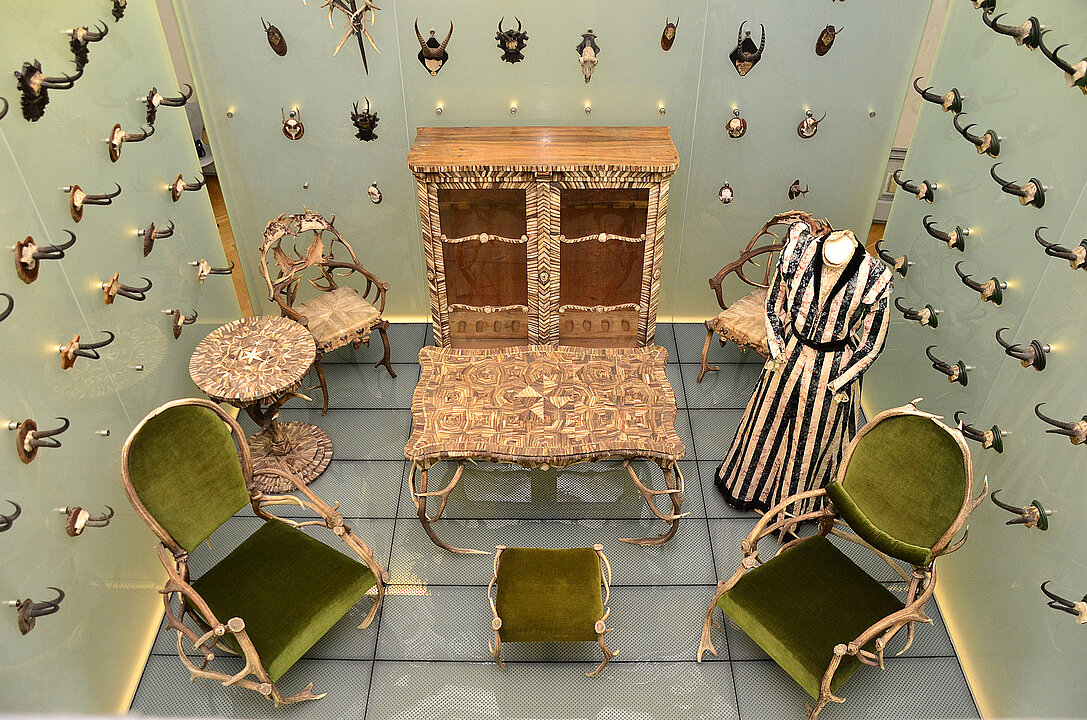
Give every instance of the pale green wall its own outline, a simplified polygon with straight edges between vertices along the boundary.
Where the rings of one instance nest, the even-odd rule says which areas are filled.
[[[142,143],[126,145],[117,164],[109,163],[105,139],[114,123],[136,132],[146,112],[137,98],[154,86],[171,95],[177,86],[154,8],[148,3],[130,2],[124,19],[115,24],[104,1],[91,6],[53,0],[19,5],[7,3],[0,13],[0,92],[13,106],[0,125],[0,222],[4,230],[0,290],[15,296],[15,312],[0,324],[0,434],[0,500],[11,499],[23,506],[23,515],[0,538],[0,602],[16,598],[52,599],[51,584],[68,594],[58,614],[42,618],[28,636],[18,634],[14,609],[0,608],[0,713],[36,711],[104,713],[126,710],[162,612],[157,591],[164,579],[154,549],[155,540],[123,496],[118,455],[127,434],[145,413],[165,400],[199,393],[187,375],[187,361],[196,342],[212,328],[239,315],[229,278],[211,278],[201,287],[189,262],[204,257],[221,267],[224,258],[206,192],[187,194],[175,205],[164,187],[180,171],[192,177],[199,168],[184,110],[160,109],[155,135]],[[65,27],[92,25],[99,18],[109,22],[109,36],[90,47],[90,65],[71,91],[53,91],[43,119],[33,124],[22,120],[12,70],[37,57],[48,75],[72,70]],[[37,281],[27,286],[16,277],[8,247],[30,234],[41,244],[66,241],[68,228],[79,238],[64,260],[44,263]],[[30,465],[20,463],[7,422],[33,418],[43,427],[53,427],[57,415],[72,420],[59,449],[42,449]],[[78,505],[99,513],[109,504],[117,513],[110,526],[70,539],[55,508]],[[102,338],[101,329],[118,335],[98,362],[84,358],[62,372],[56,348],[76,333],[92,341]],[[78,183],[90,193],[112,190],[116,180],[124,191],[111,207],[88,207],[80,224],[72,222],[61,186]],[[108,308],[97,285],[119,270],[123,281],[137,286],[144,275],[155,284],[143,304],[120,298]],[[135,231],[152,220],[161,225],[168,217],[176,223],[175,237],[161,240],[146,259]],[[198,309],[201,319],[175,341],[162,308]]]
[[[924,328],[895,315],[886,352],[865,379],[865,405],[869,413],[923,396],[922,408],[948,416],[965,409],[972,424],[986,429],[994,423],[1010,432],[1003,455],[971,443],[977,478],[988,474],[992,488],[1005,488],[1001,500],[1025,504],[1036,498],[1057,512],[1047,532],[1003,525],[1011,517],[987,501],[972,518],[969,541],[958,554],[941,562],[938,598],[984,715],[991,717],[1081,717],[1087,709],[1087,687],[1082,680],[1087,658],[1084,630],[1068,615],[1048,609],[1038,586],[1053,579],[1051,588],[1077,601],[1087,589],[1083,517],[1087,504],[1083,478],[1084,450],[1050,434],[1033,413],[1035,403],[1046,402],[1045,412],[1068,421],[1087,414],[1087,398],[1081,384],[1087,341],[1082,310],[1087,302],[1087,276],[1064,261],[1047,257],[1032,235],[1039,225],[1049,226],[1044,238],[1074,248],[1087,234],[1087,166],[1081,140],[1087,100],[1078,90],[1066,88],[1061,72],[1042,56],[988,30],[970,2],[955,2],[952,7],[929,83],[941,93],[956,85],[964,95],[968,120],[1005,136],[998,159],[981,156],[951,128],[951,115],[930,104],[923,109],[905,164],[904,178],[937,180],[941,186],[932,206],[900,192],[894,203],[885,236],[887,249],[916,262],[906,279],[896,278],[896,295],[915,308],[930,303],[941,310],[939,329]],[[1034,14],[1051,30],[1047,45],[1071,44],[1062,54],[1077,61],[1087,47],[1087,10],[1079,0],[999,0],[1004,23],[1017,25]],[[1006,336],[1024,344],[1035,338],[1054,347],[1041,374],[1004,355],[993,336],[999,327],[1010,327]],[[1021,182],[1035,175],[1049,187],[1044,208],[1023,207],[990,179],[988,170],[999,159],[998,175]],[[1010,283],[1003,306],[995,307],[959,283],[953,265],[959,260],[981,282],[994,275]],[[949,250],[924,232],[920,220],[931,213],[944,230],[957,224],[972,228],[964,253]],[[949,383],[928,364],[923,348],[935,343],[942,359],[975,365],[966,388]]]

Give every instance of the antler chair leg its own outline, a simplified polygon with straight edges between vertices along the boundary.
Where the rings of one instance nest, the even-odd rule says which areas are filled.
[[[720,366],[712,366],[708,364],[708,351],[715,331],[712,324],[712,319],[705,322],[707,333],[701,355],[701,369],[696,381],[700,384],[707,371],[718,371]]]
[[[382,339],[384,350],[384,354],[382,360],[376,363],[374,367],[385,366],[392,378],[398,377],[391,365],[391,351],[389,342],[386,331],[389,326],[388,320],[384,320],[377,327]]]
[[[314,362],[313,366],[317,375],[323,395],[323,403],[321,415],[324,416],[327,414],[329,402],[329,396],[320,356]]]

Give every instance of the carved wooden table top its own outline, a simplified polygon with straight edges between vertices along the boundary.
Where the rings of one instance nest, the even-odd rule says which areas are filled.
[[[668,352],[660,346],[604,349],[539,345],[496,349],[461,349],[424,347],[420,354],[421,376],[412,398],[413,427],[404,456],[424,468],[441,459],[472,458],[534,466],[544,464],[562,467],[578,462],[612,458],[651,458],[664,468],[685,455],[685,448],[675,429],[676,398],[664,372]]]

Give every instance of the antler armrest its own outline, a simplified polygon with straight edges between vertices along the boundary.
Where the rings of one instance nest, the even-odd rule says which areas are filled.
[[[376,294],[373,302],[380,312],[384,311],[386,298],[384,298],[390,286],[357,262],[352,263],[339,261],[331,261],[323,264],[330,269],[347,269],[360,274],[366,278],[367,282],[366,287],[360,295],[364,298],[368,297],[371,288],[376,288]]]
[[[833,517],[834,511],[829,508],[812,511],[793,517],[778,518],[779,514],[789,506],[801,501],[826,495],[825,489],[821,488],[813,490],[802,492],[786,498],[766,511],[749,534],[740,544],[745,558],[751,555],[757,554],[757,544],[762,538],[775,532],[782,528],[810,519],[818,519],[829,516]]]
[[[748,250],[742,253],[739,259],[727,265],[712,278],[708,280],[710,287],[714,290],[720,307],[724,310],[728,307],[723,301],[722,292],[723,279],[730,273],[735,272],[743,282],[754,287],[765,288],[766,284],[753,282],[745,276],[742,269],[743,265],[759,255],[782,250],[783,244],[775,244]]]

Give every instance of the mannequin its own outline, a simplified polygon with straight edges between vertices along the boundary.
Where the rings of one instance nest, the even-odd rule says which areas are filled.
[[[716,483],[728,502],[738,508],[765,511],[790,495],[822,487],[833,479],[844,448],[857,432],[860,377],[880,353],[885,342],[892,280],[890,270],[866,252],[849,229],[813,236],[806,222],[792,224],[767,295],[766,318],[770,355],[729,450],[717,473]],[[789,509],[797,515],[823,504],[810,499]]]

